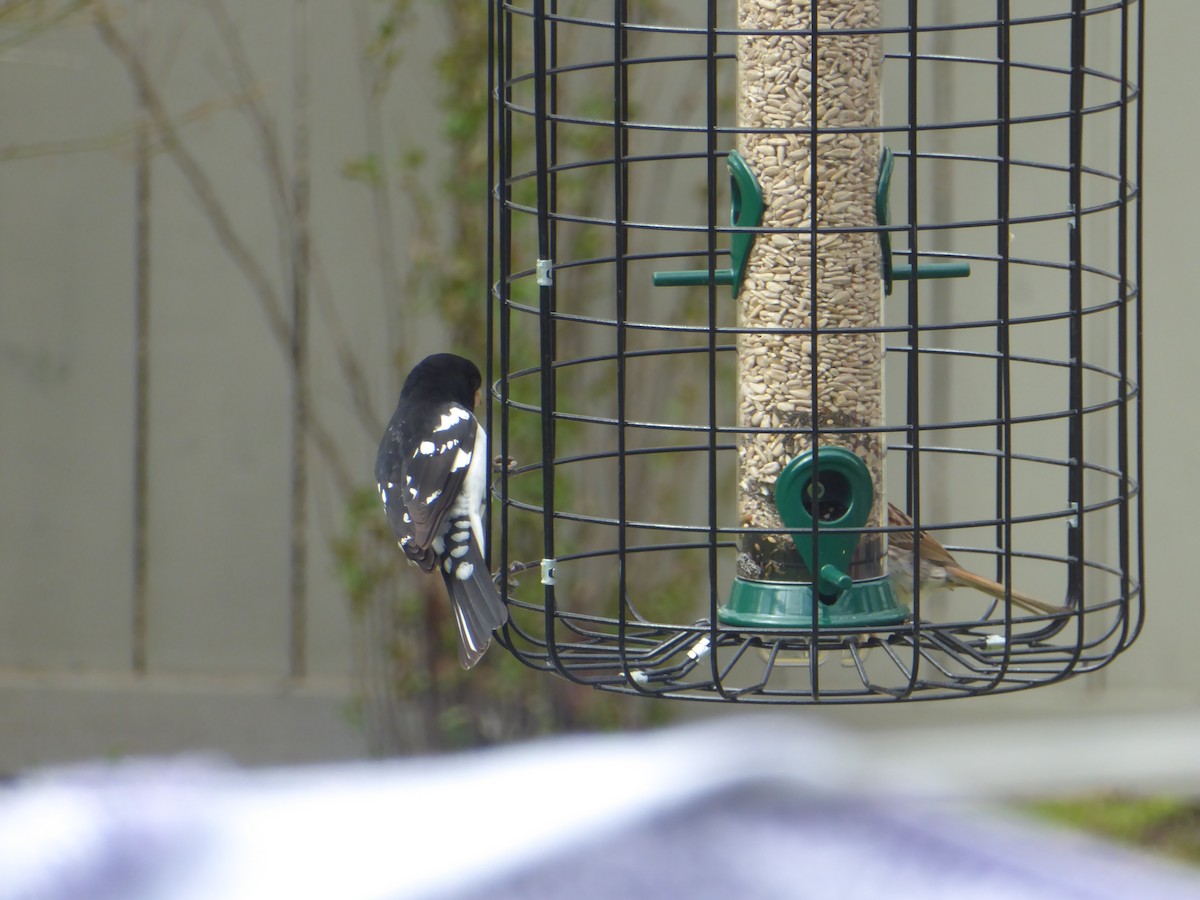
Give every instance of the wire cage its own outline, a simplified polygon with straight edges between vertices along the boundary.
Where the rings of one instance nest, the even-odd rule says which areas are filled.
[[[1141,85],[1144,3],[1136,0],[578,0],[497,0],[491,5],[491,279],[488,425],[496,458],[490,553],[513,617],[500,639],[522,662],[601,689],[660,697],[750,702],[841,703],[947,698],[1030,688],[1103,667],[1134,640],[1142,624],[1141,386]]]

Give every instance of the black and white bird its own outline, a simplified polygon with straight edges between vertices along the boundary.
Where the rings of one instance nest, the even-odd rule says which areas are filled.
[[[462,357],[445,353],[427,356],[406,376],[397,406],[380,444],[374,470],[389,524],[407,558],[428,573],[437,568],[445,581],[459,635],[460,661],[465,669],[475,666],[488,648],[493,632],[506,622],[509,614],[490,576],[484,557],[485,542],[482,520],[488,477],[487,435],[472,411],[477,402],[482,381],[477,365]]]

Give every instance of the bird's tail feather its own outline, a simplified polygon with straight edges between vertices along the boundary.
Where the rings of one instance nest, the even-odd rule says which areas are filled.
[[[972,587],[1000,600],[1005,600],[1006,590],[1004,586],[985,577],[956,566],[947,566],[946,569],[949,580],[955,584]],[[1050,604],[1012,589],[1010,593],[1013,603],[1033,613],[1060,616],[1069,614],[1071,610],[1067,607]]]
[[[467,555],[456,567],[454,573],[442,572],[453,609],[456,626],[459,634],[459,654],[462,667],[469,670],[478,663],[487,649],[494,631],[504,625],[508,618],[508,610],[497,590],[475,541],[471,539]]]

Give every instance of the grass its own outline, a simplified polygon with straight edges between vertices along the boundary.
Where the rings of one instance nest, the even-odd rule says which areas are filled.
[[[1078,797],[1058,798],[1030,803],[1027,808],[1036,815],[1055,822],[1194,865],[1200,866],[1200,799],[1169,797],[1139,797],[1113,793],[1105,793]]]

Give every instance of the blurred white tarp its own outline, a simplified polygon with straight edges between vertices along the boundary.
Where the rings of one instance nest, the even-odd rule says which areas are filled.
[[[853,735],[772,717],[738,717],[639,735],[565,738],[447,757],[251,771],[200,758],[99,763],[26,774],[0,790],[0,900],[59,898],[186,900],[270,898],[571,898],[827,898],[1096,898],[1163,897],[1200,899],[1200,873],[1001,812],[988,799],[1061,787],[1065,791],[1101,786],[1157,786],[1153,773],[1193,787],[1200,770],[1200,725],[1147,718],[1108,725],[1092,722]]]

